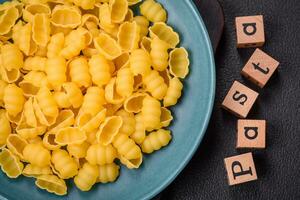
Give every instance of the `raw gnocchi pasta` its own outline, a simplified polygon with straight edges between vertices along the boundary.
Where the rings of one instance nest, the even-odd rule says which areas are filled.
[[[171,131],[167,129],[173,119],[170,107],[177,103],[182,94],[184,78],[188,75],[190,64],[187,49],[178,45],[180,41],[179,35],[167,22],[167,12],[163,5],[153,0],[15,0],[0,5],[0,147],[0,165],[3,172],[10,178],[16,178],[21,175],[34,178],[37,187],[57,195],[66,195],[68,187],[64,179],[73,179],[76,187],[82,191],[88,191],[96,184],[115,182],[120,175],[120,164],[130,169],[138,169],[143,163],[143,153],[148,154],[167,146],[172,138]],[[136,8],[140,10],[140,15],[135,15]]]

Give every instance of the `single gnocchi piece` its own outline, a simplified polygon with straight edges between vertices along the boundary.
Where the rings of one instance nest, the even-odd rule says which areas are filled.
[[[172,27],[168,26],[166,23],[160,22],[156,22],[158,23],[154,23],[154,25],[149,28],[150,36],[152,38],[158,38],[163,41],[167,43],[171,48],[175,48],[178,44],[180,40],[179,37],[178,33],[175,32]]]
[[[105,101],[105,97],[104,90],[101,88],[94,86],[88,88],[84,97],[83,103],[81,109],[82,112],[92,114],[90,115],[94,115],[99,112],[103,109],[103,105]]]
[[[86,160],[90,163],[94,165],[103,165],[113,163],[113,162],[117,157],[117,152],[115,148],[110,144],[106,146],[99,144],[92,144],[88,149],[87,151]]]
[[[125,98],[118,94],[118,93],[116,89],[116,78],[112,78],[109,83],[105,86],[105,98],[108,103],[115,104],[121,104],[123,102]]]
[[[120,25],[117,37],[118,41],[118,43],[122,49],[123,51],[127,51],[131,52],[133,49],[137,49],[138,48],[138,44],[140,37],[140,28],[136,22],[135,21],[133,22],[125,22]]]
[[[168,52],[169,46],[166,42],[163,41],[158,38],[154,38],[151,42],[151,49],[150,53],[152,60],[152,65],[155,70],[160,71],[164,71],[168,66],[168,60],[169,56]]]
[[[13,39],[18,46],[21,51],[27,56],[32,55],[37,51],[37,46],[35,42],[33,41],[32,36],[32,25],[33,24],[29,23],[22,26],[19,28],[13,29]]]
[[[58,115],[54,124],[48,127],[49,132],[56,134],[57,131],[62,128],[68,127],[73,125],[75,120],[74,118],[74,114],[72,110],[66,109],[65,110],[61,110]]]
[[[61,149],[57,149],[52,152],[51,163],[52,161],[53,165],[59,174],[61,178],[66,179],[73,177],[78,174],[78,166],[75,160],[71,157],[67,151]]]
[[[143,77],[143,82],[146,86],[146,90],[150,92],[153,97],[159,100],[162,100],[165,96],[168,88],[164,81],[164,79],[160,76],[158,72],[154,70],[152,70],[149,74]]]
[[[161,123],[161,127],[168,127],[172,121],[173,119],[173,118],[172,114],[170,110],[164,107],[161,107],[161,115],[160,119]]]
[[[60,109],[66,108],[70,108],[72,106],[70,101],[69,101],[68,97],[66,93],[61,91],[57,91],[53,93],[53,96],[57,104],[58,108],[62,108]]]
[[[185,48],[181,47],[180,48],[176,48],[171,51],[169,55],[169,59],[170,73],[174,76],[180,78],[185,78],[189,72],[189,67],[190,61],[189,63],[188,53]]]
[[[23,67],[23,55],[19,48],[14,44],[5,44],[0,47],[1,53],[1,57],[2,65],[6,70],[11,71],[14,69],[21,69],[19,68]]]
[[[133,22],[134,20],[138,25],[140,28],[140,39],[148,35],[148,28],[150,23],[149,22],[146,17],[142,16],[136,16],[133,18]]]
[[[16,178],[22,174],[22,171],[24,166],[22,162],[11,152],[7,149],[6,148],[2,148],[0,154],[0,165],[3,172],[10,178]]]
[[[154,151],[158,150],[167,145],[170,141],[172,137],[171,134],[169,130],[159,129],[158,131],[150,133],[145,139],[142,144],[141,147],[143,152],[146,153],[151,153]]]
[[[83,165],[83,166],[79,171],[77,176],[74,178],[74,182],[75,184],[80,190],[85,191],[89,191],[92,187],[97,181],[99,173],[99,170],[97,165],[93,165],[87,162]]]
[[[89,72],[89,67],[87,59],[84,57],[80,57],[73,59],[69,64],[69,71],[71,79],[71,81],[75,83],[80,87],[86,87],[86,88],[90,86],[92,81],[91,80],[91,76]]]
[[[98,129],[101,123],[105,120],[106,114],[106,109],[104,109],[95,115],[92,115],[88,113],[81,112],[77,115],[76,124],[79,127],[85,131],[86,133],[91,132]]]
[[[133,92],[134,81],[134,77],[132,73],[130,68],[123,68],[118,71],[116,81],[116,90],[118,94],[124,97],[126,97],[130,96]]]
[[[4,91],[3,101],[5,106],[5,108],[8,114],[14,117],[15,117],[20,113],[22,112],[25,101],[25,97],[24,97],[22,89],[18,87],[14,84],[10,84],[8,85],[7,85]]]
[[[32,29],[32,37],[34,41],[36,44],[41,46],[46,47],[50,39],[50,30],[51,32],[50,25],[50,19],[48,15],[46,14],[36,14],[35,16],[34,14]]]
[[[150,73],[151,72],[151,68],[152,62],[151,58],[148,52],[142,49],[135,49],[137,50],[133,50],[130,56],[130,68],[132,72],[135,76],[140,74],[141,75],[146,75]]]
[[[91,74],[93,83],[100,87],[107,84],[110,80],[111,79],[110,66],[108,62],[103,56],[98,54],[91,57],[88,64],[89,64],[89,73]]]
[[[138,159],[142,156],[141,149],[135,143],[128,135],[121,133],[120,133],[116,135],[113,141],[113,145],[117,150],[120,155],[127,159],[132,161],[133,160]]]
[[[67,187],[64,180],[57,177],[58,176],[52,175],[40,175],[42,176],[38,176],[36,181],[35,182],[36,186],[40,188],[46,190],[51,193],[53,193],[57,195],[66,195],[67,193]]]
[[[149,96],[146,96],[143,101],[143,105],[141,113],[143,118],[144,125],[147,131],[148,130],[152,130],[159,127],[160,125],[161,107],[160,102],[154,98]]]
[[[94,45],[99,52],[106,58],[110,60],[112,60],[116,58],[121,55],[122,51],[120,46],[118,44],[112,37],[107,34],[103,33],[100,33],[99,36],[94,39]]]
[[[24,149],[28,143],[28,142],[17,134],[10,134],[7,139],[7,148],[13,153],[18,156],[18,158],[22,160],[24,159],[23,152]]]
[[[110,9],[110,13],[111,21],[114,23],[120,23],[124,20],[128,10],[128,1],[126,0],[110,0],[109,3]]]
[[[130,136],[130,138],[134,140],[136,142],[134,143],[141,144],[143,142],[146,136],[146,129],[145,129],[143,117],[141,113],[139,113],[135,115],[135,130]]]
[[[146,17],[149,21],[154,22],[165,22],[167,17],[167,14],[166,10],[162,7],[162,5],[158,3],[153,0],[145,0],[140,6],[140,11],[142,15]]]
[[[36,96],[36,98],[41,109],[43,113],[47,116],[53,117],[57,117],[57,116],[59,112],[56,102],[52,94],[48,88],[46,87],[41,87]]]
[[[54,89],[59,89],[62,85],[67,80],[66,73],[67,69],[66,60],[62,57],[54,57],[52,58],[48,58],[46,64],[45,71],[47,75],[48,80],[51,85]]]
[[[76,7],[75,6],[61,5],[56,5],[54,9],[52,10],[51,21],[52,24],[58,27],[67,28],[75,28],[81,24],[81,14],[80,10]]]
[[[163,100],[163,103],[165,107],[171,106],[176,104],[181,95],[181,92],[183,88],[183,84],[181,82],[178,78],[175,77],[170,80],[168,89],[166,94]]]
[[[117,135],[119,131],[122,126],[123,122],[122,117],[118,116],[110,116],[112,117],[107,117],[104,121],[100,126],[98,131],[96,134],[97,140],[100,144],[107,145],[111,143],[116,135]]]
[[[126,99],[124,103],[124,108],[127,112],[134,113],[139,113],[142,109],[143,105],[143,101],[147,94],[138,92],[139,93],[135,93]]]
[[[51,158],[50,151],[44,147],[42,146],[44,145],[40,144],[30,143],[32,144],[27,144],[23,150],[23,154],[24,160],[34,165],[41,167],[49,166]]]
[[[79,56],[81,50],[85,49],[88,44],[87,39],[86,37],[90,37],[91,36],[86,34],[88,34],[88,31],[86,29],[82,28],[77,28],[79,29],[73,30],[65,37],[65,41],[63,49],[60,51],[60,55],[66,59],[71,59],[74,57]]]
[[[62,145],[79,144],[83,143],[86,139],[87,137],[84,131],[79,128],[75,127],[67,127],[59,130],[58,131],[55,137],[55,142],[58,144]]]
[[[23,168],[22,174],[27,177],[33,177],[37,178],[39,176],[44,175],[48,175],[52,174],[52,172],[49,166],[41,167],[30,164],[27,164],[24,169]]]
[[[36,98],[34,98],[33,101],[33,106],[35,114],[40,124],[47,126],[50,126],[55,123],[57,116],[52,117],[50,116],[45,115],[42,110]]]
[[[19,17],[19,14],[18,9],[12,6],[13,7],[8,8],[4,10],[0,17],[0,34],[3,35],[4,35],[10,32],[12,27],[13,27],[16,21]]]
[[[5,110],[1,109],[0,112],[0,125],[1,123],[0,130],[0,147],[4,147],[2,146],[6,145],[7,139],[12,132],[11,126],[9,121],[5,113]]]
[[[0,65],[0,72],[3,80],[8,83],[15,83],[20,78],[21,74],[19,69],[14,69],[10,70],[10,71],[5,68],[4,67]]]
[[[61,51],[64,47],[65,37],[63,33],[57,33],[53,35],[52,35],[48,44],[47,49],[47,57],[50,58],[57,57],[59,56]]]
[[[117,179],[119,175],[119,171],[120,167],[116,164],[114,163],[110,163],[112,164],[108,164],[99,166],[99,175],[97,181],[97,182],[104,183],[113,182]]]
[[[123,109],[116,112],[116,115],[121,117],[123,122],[122,125],[119,130],[119,133],[125,133],[125,134],[130,136],[135,130],[135,118],[133,113],[129,113]]]

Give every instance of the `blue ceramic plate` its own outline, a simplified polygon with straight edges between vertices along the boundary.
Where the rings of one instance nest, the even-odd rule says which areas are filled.
[[[109,184],[98,184],[92,188],[90,192],[80,192],[74,185],[72,181],[68,182],[68,195],[63,197],[59,197],[39,189],[35,185],[33,179],[23,177],[16,179],[9,179],[0,171],[0,194],[5,198],[13,200],[40,200],[44,199],[97,200],[124,200],[149,199],[157,194],[173,181],[189,161],[196,150],[204,135],[209,121],[213,104],[215,88],[215,72],[213,54],[209,38],[203,22],[195,6],[191,0],[159,0],[168,11],[168,23],[180,34],[181,40],[181,45],[187,48],[190,55],[191,64],[190,67],[190,74],[184,82],[184,94],[179,104],[172,108],[175,119],[172,124],[171,129],[173,134],[173,138],[169,146],[148,156],[144,156],[144,161],[140,169],[136,170],[128,170],[122,166],[121,170],[121,174],[117,182]]]

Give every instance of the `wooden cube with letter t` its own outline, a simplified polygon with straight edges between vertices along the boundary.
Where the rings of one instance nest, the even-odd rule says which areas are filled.
[[[237,116],[242,118],[246,118],[249,112],[252,107],[258,96],[258,93],[247,87],[237,81],[235,81],[226,96],[222,104],[222,107],[227,110],[228,110]]]
[[[235,21],[236,25],[237,42],[237,46],[238,48],[257,47],[262,46],[265,42],[264,26],[263,17],[262,15],[258,15],[254,16],[250,16],[236,17]]]
[[[245,119],[247,120],[238,120],[237,127],[237,148],[265,148],[266,146],[266,121],[264,120],[249,120]]]
[[[270,56],[259,49],[256,49],[255,51],[246,64],[242,70],[241,74],[260,87],[263,88],[279,65],[279,62],[274,59]]]
[[[246,182],[255,180],[257,179],[257,175],[253,159],[252,153],[246,153],[240,155],[229,157],[224,159],[225,165],[227,172],[229,185],[234,185]]]

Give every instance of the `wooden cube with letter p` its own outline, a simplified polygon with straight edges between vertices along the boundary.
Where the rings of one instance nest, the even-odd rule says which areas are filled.
[[[239,155],[230,157],[224,159],[225,165],[227,172],[229,185],[234,185],[246,182],[252,181],[257,179],[257,175],[254,162],[253,159],[252,153],[247,153]]]
[[[258,15],[254,16],[250,16],[236,17],[235,21],[236,25],[237,42],[237,46],[238,48],[257,47],[262,46],[265,42],[264,26],[263,17],[262,15]]]
[[[249,60],[244,67],[241,72],[241,74],[260,87],[263,88],[277,68],[279,64],[279,62],[274,59],[270,56],[259,49],[256,49],[252,56],[251,56]]]
[[[246,118],[249,112],[252,107],[258,96],[258,93],[251,89],[245,86],[237,81],[235,81],[226,96],[222,104],[222,107],[227,110],[231,112],[237,116],[242,118]]]
[[[266,146],[266,120],[251,120],[245,119],[247,120],[239,119],[237,125],[237,148],[265,148]]]

